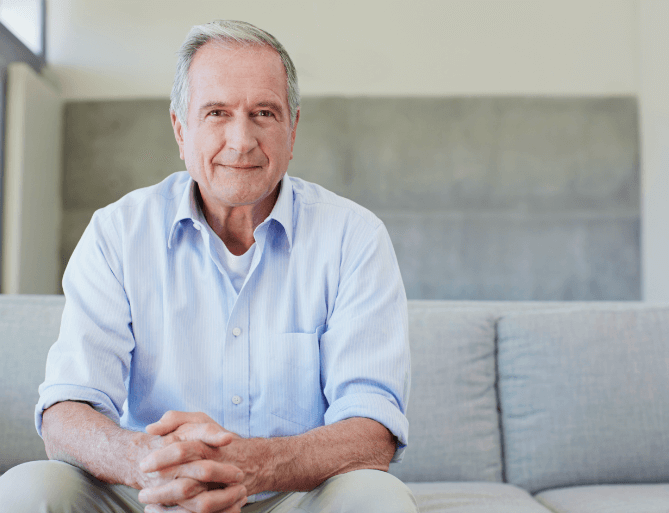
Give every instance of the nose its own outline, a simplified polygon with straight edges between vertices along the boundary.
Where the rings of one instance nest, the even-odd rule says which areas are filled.
[[[253,122],[245,116],[235,116],[235,118],[228,123],[226,127],[226,145],[227,149],[232,150],[239,154],[246,154],[252,151],[257,145],[256,128]]]

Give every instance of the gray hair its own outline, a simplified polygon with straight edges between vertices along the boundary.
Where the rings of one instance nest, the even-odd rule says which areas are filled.
[[[170,111],[175,113],[182,125],[187,126],[188,108],[190,100],[189,69],[195,54],[199,48],[211,41],[247,46],[258,45],[265,45],[274,49],[279,55],[283,63],[287,78],[287,94],[291,127],[295,124],[300,103],[300,95],[296,70],[292,60],[283,46],[274,36],[246,22],[230,20],[216,20],[206,24],[194,26],[190,31],[186,39],[178,52],[178,59],[175,77],[170,97],[171,98]]]

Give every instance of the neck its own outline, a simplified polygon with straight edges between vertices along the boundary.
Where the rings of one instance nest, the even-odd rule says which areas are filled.
[[[232,207],[219,205],[213,206],[205,203],[197,188],[197,200],[208,224],[223,242],[231,253],[238,256],[244,254],[255,242],[254,231],[270,214],[278,198],[281,182],[279,182],[274,191],[256,204]]]

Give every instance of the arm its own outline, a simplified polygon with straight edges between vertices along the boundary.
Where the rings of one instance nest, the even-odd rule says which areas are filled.
[[[396,447],[394,437],[384,426],[373,420],[364,418],[351,418],[327,426],[323,426],[298,436],[267,439],[252,439],[239,446],[240,456],[248,454],[259,462],[255,474],[251,473],[244,480],[253,494],[262,490],[287,491],[291,490],[306,491],[313,489],[329,478],[339,474],[362,469],[371,469],[387,471]]]
[[[231,464],[240,468],[244,474],[243,483],[249,494],[270,490],[275,491],[305,491],[313,489],[329,478],[339,474],[361,469],[372,469],[387,471],[395,450],[395,438],[385,427],[373,420],[364,418],[350,418],[331,425],[319,427],[304,434],[290,437],[244,439],[236,436],[230,444],[224,447],[205,449],[199,442],[184,442],[153,452],[141,462],[141,468],[146,472],[166,472],[173,466],[187,463],[204,468],[212,461]],[[168,433],[184,423],[192,421],[192,414],[169,412],[162,420],[146,429],[153,433]],[[139,498],[146,503],[161,503],[174,497],[174,490],[169,485],[143,490]],[[222,427],[215,425],[222,431],[226,432]]]
[[[68,401],[55,404],[44,412],[42,430],[48,458],[66,462],[85,470],[103,482],[126,485],[139,489],[164,485],[169,482],[178,490],[181,501],[186,501],[210,488],[199,480],[193,465],[185,465],[177,471],[167,472],[161,475],[148,475],[140,470],[139,462],[150,453],[175,443],[183,443],[189,440],[201,440],[213,447],[220,447],[231,442],[233,438],[232,434],[211,428],[205,424],[184,426],[165,437],[124,430],[102,414],[92,409],[88,404]],[[228,484],[227,488],[218,493],[229,504],[245,501],[246,492],[240,483],[241,477],[239,469],[230,465],[219,465],[208,477],[211,481]]]
[[[139,471],[139,461],[159,445],[151,443],[155,437],[143,433],[127,431],[121,428],[108,418],[84,403],[68,401],[58,403],[45,410],[43,416],[42,433],[48,458],[64,461],[87,471],[98,479],[107,483],[122,484],[136,488],[141,488],[143,484],[143,477]]]

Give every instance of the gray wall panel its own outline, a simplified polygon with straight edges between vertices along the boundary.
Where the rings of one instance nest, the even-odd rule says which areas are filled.
[[[433,299],[550,300],[593,300],[603,297],[612,300],[625,300],[639,297],[639,223],[635,216],[590,218],[586,216],[537,216],[493,214],[471,215],[428,213],[399,213],[381,212],[380,216],[389,230],[400,264],[407,294],[410,298]]]
[[[99,208],[115,201],[132,190],[157,183],[174,171],[185,169],[179,156],[169,118],[169,101],[159,100],[134,100],[130,101],[117,101],[70,103],[66,105],[65,114],[64,188],[63,193],[65,209]]]
[[[416,299],[474,299],[611,300],[640,298],[639,190],[637,104],[635,98],[308,98],[304,99],[295,150],[289,173],[320,184],[371,209],[385,221],[393,240],[409,297]],[[183,170],[169,120],[167,99],[71,103],[66,108],[63,261],[68,259],[92,212],[134,189],[156,183],[173,171]]]

